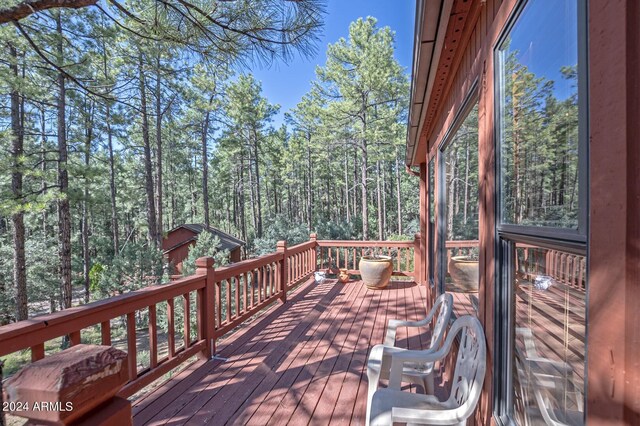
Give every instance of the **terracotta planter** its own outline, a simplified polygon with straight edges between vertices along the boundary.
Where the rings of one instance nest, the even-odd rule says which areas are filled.
[[[455,288],[451,288],[452,291],[463,292],[478,292],[479,272],[479,264],[478,260],[474,260],[467,256],[455,256],[450,259],[448,266],[448,269],[450,276],[454,283]]]
[[[385,288],[388,284],[393,271],[393,265],[391,257],[387,256],[363,256],[360,260],[359,265],[360,273],[363,281],[368,288],[375,289],[380,289]]]
[[[338,278],[339,282],[343,283],[347,283],[349,281],[350,277],[349,272],[348,274],[348,269],[340,269],[339,272]]]

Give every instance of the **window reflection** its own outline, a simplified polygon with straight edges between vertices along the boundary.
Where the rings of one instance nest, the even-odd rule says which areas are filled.
[[[578,225],[578,171],[577,4],[576,0],[531,0],[524,9],[518,20],[499,49],[500,71],[500,136],[502,212],[503,223],[576,229]]]
[[[454,312],[457,316],[468,314],[475,315],[478,308],[479,259],[478,246],[478,219],[479,215],[478,182],[478,106],[476,102],[468,113],[442,152],[441,158],[444,163],[444,181],[439,185],[443,190],[444,200],[441,217],[444,223],[446,258],[443,262],[446,268],[445,281],[445,291],[454,293]]]
[[[585,330],[586,262],[584,256],[525,244],[516,244],[514,296],[515,328],[513,351],[514,412],[517,423],[521,425],[582,425],[584,416]]]

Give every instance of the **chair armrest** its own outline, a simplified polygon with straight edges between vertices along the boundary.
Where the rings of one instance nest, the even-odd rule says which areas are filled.
[[[393,346],[395,344],[397,328],[400,327],[418,327],[425,326],[429,325],[432,319],[432,315],[431,314],[422,320],[416,321],[390,320],[388,324],[386,337],[385,338],[384,344],[389,346]]]
[[[466,419],[458,419],[456,413],[456,409],[436,409],[432,410],[424,409],[418,409],[399,407],[392,407],[392,422],[397,423],[434,425],[443,424],[454,424],[463,422]]]
[[[388,388],[400,390],[401,386],[401,382],[404,364],[411,362],[425,363],[434,362],[444,358],[447,354],[441,350],[436,352],[428,350],[404,350],[400,351],[387,352],[391,357],[391,364]]]

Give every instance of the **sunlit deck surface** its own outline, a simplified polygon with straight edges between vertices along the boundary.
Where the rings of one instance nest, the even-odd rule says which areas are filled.
[[[290,295],[286,305],[276,304],[269,312],[218,344],[218,355],[228,361],[198,361],[134,404],[134,425],[168,425],[241,424],[267,425],[294,424],[364,424],[367,391],[366,362],[369,350],[374,345],[383,342],[387,321],[391,319],[419,319],[425,316],[425,290],[411,281],[394,281],[384,290],[370,291],[360,280],[341,285],[332,279],[316,285],[311,279]],[[400,346],[416,349],[426,344],[429,336],[414,329],[399,329],[397,337]]]

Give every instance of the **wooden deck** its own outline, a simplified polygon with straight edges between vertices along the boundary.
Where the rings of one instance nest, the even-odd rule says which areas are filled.
[[[364,424],[366,404],[366,361],[369,349],[375,344],[382,343],[388,319],[417,319],[425,316],[425,291],[413,282],[393,281],[386,290],[370,291],[359,280],[342,285],[331,279],[320,284],[310,281],[300,286],[285,305],[277,304],[267,313],[220,343],[218,355],[228,361],[198,361],[134,404],[134,425],[158,425],[251,424],[255,425],[306,424]],[[419,349],[428,336],[420,335],[418,330],[398,330],[398,345]]]

